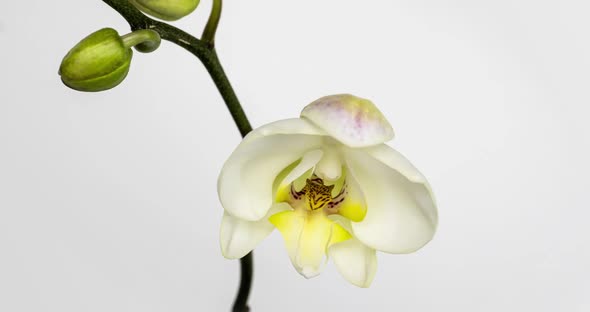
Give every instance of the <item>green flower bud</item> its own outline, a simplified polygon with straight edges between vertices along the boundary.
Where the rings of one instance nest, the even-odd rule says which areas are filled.
[[[198,5],[200,0],[128,0],[140,10],[147,14],[163,20],[172,21],[177,20],[192,13]]]
[[[114,29],[108,28],[104,28],[93,33],[82,40],[68,52],[62,61],[59,71],[62,81],[69,87],[76,90],[93,92],[106,90],[114,87],[121,83],[128,73],[132,56],[132,50],[124,44],[120,36]]]

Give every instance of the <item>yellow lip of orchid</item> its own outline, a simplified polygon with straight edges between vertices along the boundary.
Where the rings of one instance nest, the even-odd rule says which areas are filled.
[[[282,234],[291,260],[297,271],[307,278],[315,276],[321,271],[328,248],[335,244],[352,238],[351,234],[340,225],[328,218],[329,215],[338,214],[341,207],[349,207],[343,204],[348,201],[346,196],[349,192],[345,184],[340,183],[337,195],[332,195],[336,185],[325,185],[323,180],[314,174],[307,178],[305,174],[298,179],[305,178],[305,185],[298,189],[294,180],[288,187],[288,195],[283,197],[293,209],[292,211],[284,211],[270,216],[269,220]],[[356,214],[364,217],[365,209],[359,206],[351,206],[359,209]]]
[[[313,277],[320,274],[328,248],[334,244],[348,240],[353,236],[341,226],[328,218],[323,211],[319,210],[311,211],[295,210],[293,211],[285,211],[272,215],[269,219],[272,224],[280,231],[284,239],[291,260],[298,272],[307,278]]]
[[[380,111],[368,100],[345,94],[324,97],[305,107],[300,118],[277,121],[254,130],[243,140],[225,163],[218,181],[219,198],[225,210],[222,222],[220,239],[223,256],[232,259],[243,257],[276,228],[282,235],[292,264],[299,273],[307,278],[319,275],[328,257],[332,259],[341,275],[351,283],[360,287],[369,287],[376,272],[376,250],[389,253],[408,253],[419,249],[432,239],[437,226],[437,213],[431,189],[423,175],[400,154],[383,143],[393,137],[393,130]]]

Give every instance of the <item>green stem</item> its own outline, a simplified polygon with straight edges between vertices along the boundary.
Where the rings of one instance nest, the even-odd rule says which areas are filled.
[[[249,312],[250,310],[247,304],[247,302],[252,282],[253,272],[253,259],[252,252],[247,254],[247,255],[240,259],[241,274],[241,278],[238,293],[234,302],[232,312]]]
[[[210,53],[205,54],[199,58],[209,73],[232,116],[232,117],[242,136],[245,137],[252,129],[239,101],[221,65],[214,49],[212,49]]]
[[[202,41],[211,45],[214,46],[214,41],[221,14],[222,8],[222,0],[213,0],[213,3],[211,13],[202,35],[201,38]]]
[[[252,130],[251,126],[231,85],[218,59],[215,49],[208,44],[181,30],[166,23],[154,20],[146,16],[126,0],[102,0],[114,9],[126,19],[133,31],[143,29],[150,29],[159,33],[161,38],[182,47],[200,59],[203,64],[211,76],[227,107],[241,135],[244,136]]]
[[[160,46],[161,40],[159,35],[156,31],[145,29],[134,31],[121,37],[124,45],[127,48],[135,47],[138,51],[146,53],[152,52],[156,50]]]
[[[211,41],[202,41],[179,29],[168,24],[151,19],[142,13],[127,0],[102,0],[125,18],[133,31],[147,29],[155,31],[164,39],[182,47],[200,59],[210,75],[222,97],[242,137],[246,136],[252,129],[250,124],[232,87],[220,63],[213,45],[214,34],[218,24],[221,11],[221,0],[215,0],[213,10],[207,26],[211,24],[209,32],[205,29],[204,39]],[[240,287],[233,308],[233,312],[249,312],[247,302],[252,282],[253,273],[252,252],[241,259],[241,276]],[[215,3],[218,3],[217,9]]]

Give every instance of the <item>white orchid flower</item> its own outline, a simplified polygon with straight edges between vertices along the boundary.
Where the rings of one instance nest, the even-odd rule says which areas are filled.
[[[432,239],[437,226],[437,210],[431,190],[424,176],[402,155],[383,143],[394,137],[393,128],[371,101],[350,95],[334,95],[318,99],[303,109],[300,118],[281,120],[261,127],[248,134],[225,163],[218,180],[218,194],[225,211],[222,221],[220,237],[222,253],[226,258],[237,259],[246,255],[276,228],[283,236],[290,259],[296,270],[307,279],[318,275],[329,257],[346,280],[360,287],[367,287],[371,284],[377,268],[376,250],[396,254],[410,253],[419,249]]]

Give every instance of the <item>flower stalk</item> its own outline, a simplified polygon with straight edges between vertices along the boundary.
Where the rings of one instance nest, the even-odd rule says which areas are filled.
[[[222,8],[222,0],[213,0],[213,4],[210,16],[202,35],[201,40],[211,46],[214,46],[214,41],[221,14]]]
[[[145,53],[149,53],[155,51],[160,45],[161,41],[160,37],[158,33],[152,30],[145,29],[141,29],[128,34],[121,37],[124,45],[127,48],[135,47],[137,51]]]
[[[127,0],[102,0],[108,5],[118,12],[129,24],[133,31],[144,30],[151,30],[158,33],[161,39],[171,42],[185,49],[199,59],[206,68],[224,101],[242,137],[246,136],[252,129],[247,117],[227,77],[219,60],[213,44],[221,12],[221,0],[214,0],[211,15],[204,31],[202,39],[198,39],[182,30],[163,22],[155,20],[146,16]],[[241,278],[239,291],[233,307],[233,312],[245,312],[249,311],[247,303],[253,275],[252,252],[240,259],[241,267]]]
[[[185,49],[192,54],[199,58],[211,76],[227,107],[241,135],[244,136],[252,130],[252,128],[230,83],[219,61],[214,47],[177,28],[166,23],[149,18],[142,13],[127,0],[102,0],[119,13],[129,24],[132,30],[149,29],[156,31],[162,39],[173,43]]]

